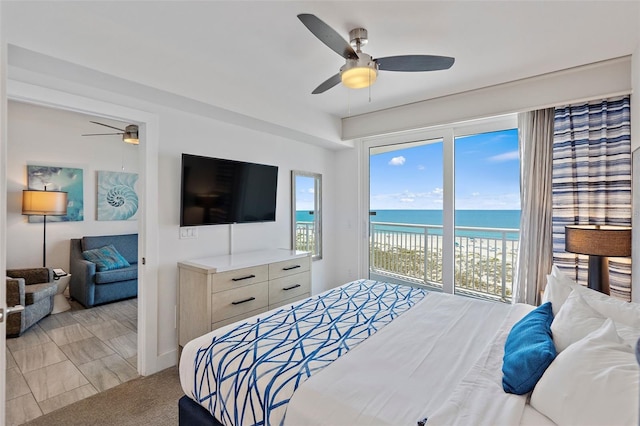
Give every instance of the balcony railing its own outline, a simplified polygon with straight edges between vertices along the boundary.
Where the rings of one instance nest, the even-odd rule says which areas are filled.
[[[454,277],[455,291],[459,293],[511,302],[514,275],[518,249],[518,229],[496,228],[455,227]],[[404,281],[442,289],[442,226],[372,222],[370,236],[370,273],[377,275],[387,276],[397,281]]]
[[[313,252],[315,243],[314,238],[314,222],[296,222],[296,250],[309,251]]]
[[[513,280],[517,258],[519,229],[503,228],[455,227],[454,281],[456,293],[510,302],[512,297]],[[433,288],[442,288],[442,226],[393,223],[383,222],[371,222],[370,243],[370,274],[385,279],[422,285]],[[296,222],[296,248],[300,250],[313,250],[313,222]]]

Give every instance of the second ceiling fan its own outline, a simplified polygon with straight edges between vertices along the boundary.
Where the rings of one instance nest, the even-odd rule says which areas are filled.
[[[84,134],[81,136],[91,136],[114,135],[122,135],[123,142],[135,145],[139,145],[139,138],[138,133],[139,129],[137,125],[132,124],[127,126],[123,129],[102,123],[94,121],[89,121],[92,123],[111,128],[120,131],[116,133],[100,133]]]
[[[361,47],[367,44],[368,38],[367,30],[363,28],[355,28],[349,32],[350,44],[345,40],[332,28],[313,14],[298,14],[298,18],[318,39],[345,59],[346,63],[341,67],[339,72],[320,84],[311,94],[317,94],[322,93],[340,83],[350,88],[363,88],[371,86],[375,82],[379,70],[387,71],[416,72],[431,71],[449,69],[456,60],[452,57],[429,55],[406,55],[375,58],[361,51]]]

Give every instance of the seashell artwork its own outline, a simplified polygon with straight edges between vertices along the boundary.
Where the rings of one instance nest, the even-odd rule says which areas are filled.
[[[138,196],[136,192],[135,187],[138,177],[138,173],[111,172],[107,171],[98,171],[97,187],[97,221],[134,220],[138,209]]]

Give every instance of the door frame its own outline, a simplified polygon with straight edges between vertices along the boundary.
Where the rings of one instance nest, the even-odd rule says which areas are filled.
[[[138,276],[138,347],[137,369],[139,374],[148,375],[156,372],[161,364],[157,355],[158,339],[158,327],[157,323],[158,301],[157,283],[158,279],[158,220],[155,208],[150,207],[158,205],[158,189],[157,185],[158,167],[159,121],[156,114],[43,87],[8,79],[6,85],[6,95],[3,99],[5,108],[7,99],[123,121],[130,121],[139,125],[140,150],[139,161],[140,189],[139,193],[140,203],[138,234],[138,260],[140,266]],[[0,190],[6,211],[6,172]],[[6,143],[3,147],[5,154],[0,167],[6,171]],[[6,261],[6,251],[0,261],[0,268]],[[3,218],[0,226],[6,231],[6,223]],[[6,237],[3,231],[3,243],[6,244]]]
[[[7,59],[7,53],[8,47],[4,36],[3,23],[2,2],[0,2],[0,212],[6,212],[7,204],[7,194],[6,190],[7,186],[7,178],[6,173],[7,163],[6,159],[7,151],[7,102],[6,89],[8,64]],[[0,425],[4,425],[6,420],[6,336],[6,317],[0,324],[0,413],[5,413],[0,415]],[[6,276],[6,214],[0,214],[0,276]],[[6,284],[0,286],[0,307],[6,316]]]

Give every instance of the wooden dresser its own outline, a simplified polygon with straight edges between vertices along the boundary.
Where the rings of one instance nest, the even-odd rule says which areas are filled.
[[[178,298],[178,343],[181,348],[189,341],[210,331],[231,323],[310,296],[311,288],[311,258],[309,252],[281,249],[272,249],[190,260],[178,263],[179,275]]]

